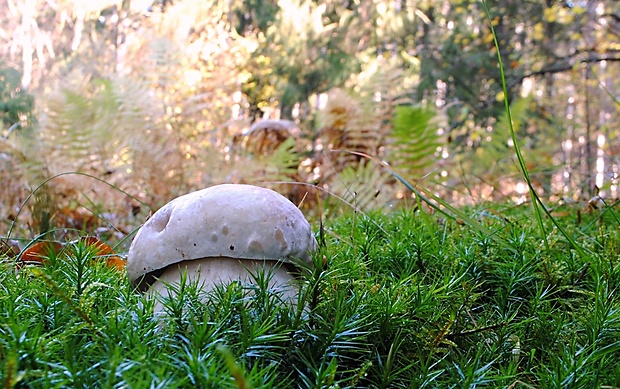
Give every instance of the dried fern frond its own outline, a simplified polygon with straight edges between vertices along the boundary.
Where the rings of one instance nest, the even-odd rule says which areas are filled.
[[[330,165],[335,171],[339,171],[350,164],[358,164],[360,156],[350,152],[355,152],[373,155],[377,153],[379,146],[377,128],[377,122],[371,112],[362,108],[362,101],[339,89],[334,89],[328,93],[328,99],[326,105],[319,113],[319,121],[322,127],[319,131],[320,144],[327,151],[334,150],[339,152],[330,154]]]
[[[2,217],[7,217],[6,230],[11,232],[16,227],[29,229],[32,237],[47,232],[50,227],[49,223],[51,215],[55,212],[55,205],[53,192],[47,187],[39,188],[34,194],[26,207],[22,207],[23,203],[30,194],[34,190],[49,177],[49,171],[46,160],[47,149],[39,142],[39,132],[37,127],[27,127],[14,132],[0,142],[0,155],[7,166],[0,170],[4,189],[0,198],[2,204],[9,205],[8,209],[3,210]],[[14,219],[19,215],[19,220]]]
[[[298,175],[299,167],[301,160],[301,156],[297,148],[295,138],[289,137],[279,145],[273,153],[267,157],[264,157],[262,162],[266,165],[264,177],[266,181],[298,181]]]
[[[360,210],[367,210],[374,209],[385,206],[394,198],[395,194],[393,190],[393,186],[389,184],[393,179],[389,172],[379,165],[368,159],[365,159],[355,166],[347,166],[336,175],[328,186],[330,191],[338,195],[346,201]]]
[[[77,170],[95,172],[111,168],[110,164],[114,165],[113,160],[120,150],[129,145],[136,149],[151,148],[144,143],[147,126],[145,118],[152,115],[151,102],[147,88],[142,83],[120,78],[87,80],[72,86],[63,86],[54,91],[45,101],[45,112],[40,122],[40,136],[51,152],[49,160],[51,174]]]
[[[341,89],[336,88],[331,90],[327,93],[327,101],[325,106],[319,113],[319,124],[321,128],[329,128],[344,131],[352,120],[361,114],[360,102],[349,94]]]
[[[41,104],[43,108],[37,128],[27,137],[18,138],[21,152],[25,156],[18,163],[32,189],[54,175],[78,171],[104,180],[111,185],[101,185],[85,176],[65,176],[48,182],[36,192],[30,203],[33,225],[40,225],[44,228],[48,221],[62,223],[62,227],[80,228],[82,221],[66,223],[77,218],[64,216],[63,212],[72,215],[76,212],[91,214],[78,219],[92,218],[98,224],[106,224],[111,217],[101,217],[102,213],[114,217],[133,215],[133,203],[128,197],[112,187],[128,190],[148,201],[162,194],[167,196],[173,187],[168,180],[177,179],[167,174],[175,168],[179,153],[169,143],[169,134],[162,128],[155,126],[151,118],[157,117],[157,112],[153,111],[150,94],[145,84],[121,77],[106,79],[90,79],[86,77],[60,84]]]
[[[400,106],[414,104],[411,95],[413,89],[411,79],[412,75],[408,74],[399,64],[389,63],[380,63],[373,74],[369,76],[367,82],[360,87],[360,94],[363,98],[364,105],[364,109],[372,114],[374,121],[378,127],[376,131],[377,142],[380,146],[384,146],[392,130],[392,118],[394,117],[395,109]]]

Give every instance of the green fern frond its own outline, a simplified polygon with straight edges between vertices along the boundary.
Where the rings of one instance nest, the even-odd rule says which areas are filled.
[[[395,167],[411,176],[419,176],[425,173],[425,169],[434,163],[436,160],[437,149],[441,146],[440,136],[438,134],[439,122],[437,113],[427,108],[417,105],[395,107],[394,116],[392,120],[391,147],[392,152],[391,157],[392,163]]]
[[[517,132],[522,128],[522,124],[526,121],[529,116],[531,103],[535,100],[532,94],[530,96],[513,100],[510,106],[511,114],[511,118],[513,122],[513,127]],[[508,115],[504,111],[498,118],[497,122],[495,126],[498,132],[504,133],[509,126],[508,119]]]

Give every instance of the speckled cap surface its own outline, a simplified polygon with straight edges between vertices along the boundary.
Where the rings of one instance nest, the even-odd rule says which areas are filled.
[[[152,215],[137,233],[129,249],[127,260],[127,270],[129,279],[133,283],[150,273],[182,261],[213,257],[225,257],[241,259],[276,260],[294,264],[312,264],[310,253],[316,250],[317,244],[310,225],[301,212],[291,201],[273,190],[250,185],[234,184],[222,184],[187,194],[172,200]]]

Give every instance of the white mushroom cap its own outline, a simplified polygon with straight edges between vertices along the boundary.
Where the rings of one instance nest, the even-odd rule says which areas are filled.
[[[130,247],[127,260],[127,270],[130,281],[135,284],[140,283],[144,277],[179,262],[204,258],[221,257],[260,260],[276,260],[295,265],[313,263],[309,254],[316,249],[317,244],[310,225],[301,212],[292,202],[273,190],[249,185],[225,184],[214,186],[178,197],[156,211],[137,233]]]

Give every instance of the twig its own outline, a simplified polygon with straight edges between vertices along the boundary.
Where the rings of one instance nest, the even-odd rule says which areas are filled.
[[[497,324],[483,327],[472,330],[449,334],[445,335],[445,337],[449,339],[458,337],[462,337],[471,335],[482,332],[499,328],[505,325],[506,323],[507,322],[502,322]]]

